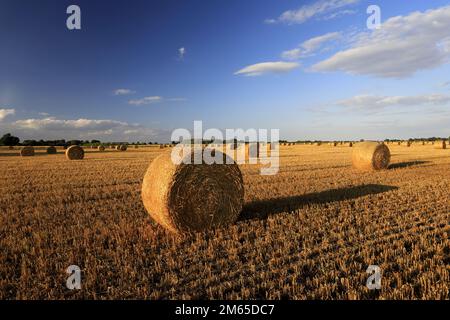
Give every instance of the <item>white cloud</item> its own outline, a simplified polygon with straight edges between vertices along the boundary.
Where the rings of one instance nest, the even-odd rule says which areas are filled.
[[[275,19],[267,19],[263,21],[267,24],[274,24],[278,21]]]
[[[181,60],[183,60],[186,53],[186,51],[185,47],[182,47],[178,49],[178,58]]]
[[[237,75],[254,76],[258,76],[269,73],[285,73],[293,70],[301,66],[300,64],[295,62],[288,62],[279,61],[275,62],[267,62],[255,64],[247,66],[233,74]]]
[[[351,98],[338,101],[336,105],[342,106],[351,110],[374,111],[380,111],[386,108],[399,106],[400,107],[427,106],[433,105],[438,106],[446,105],[450,103],[450,96],[439,94],[427,94],[429,95],[406,96],[387,96],[365,95],[359,95]]]
[[[281,55],[283,59],[290,60],[295,60],[313,55],[317,50],[321,48],[324,44],[334,40],[338,40],[342,36],[340,32],[333,32],[329,33],[316,37],[312,38],[304,42],[297,48],[290,50],[284,51]]]
[[[282,58],[288,60],[297,60],[303,57],[304,55],[304,50],[300,48],[294,48],[294,49],[283,51],[281,55]]]
[[[450,5],[437,9],[412,13],[406,16],[399,16],[391,18],[382,24],[381,28],[370,32],[362,32],[356,35],[357,41],[348,49],[339,52],[328,59],[314,65],[311,70],[322,72],[341,71],[353,74],[368,75],[392,78],[403,78],[413,75],[416,71],[434,68],[449,62],[450,54]]]
[[[105,141],[169,141],[171,132],[167,130],[156,129],[143,126],[139,124],[133,124],[121,121],[113,120],[81,119],[58,119],[54,117],[48,117],[40,119],[25,119],[3,124],[1,125],[8,131],[13,132],[23,140],[27,139],[99,139]]]
[[[314,3],[300,7],[299,9],[286,11],[280,15],[277,19],[268,19],[264,22],[269,23],[281,22],[288,24],[301,24],[313,18],[332,12],[336,10],[359,2],[359,0],[320,0]],[[334,16],[338,18],[338,15]]]
[[[154,103],[157,103],[162,101],[162,97],[158,96],[150,96],[139,99],[129,101],[129,104],[134,105],[138,105],[138,106],[142,105],[146,105]]]
[[[4,119],[5,118],[10,115],[14,115],[15,113],[15,109],[0,109],[0,121]]]
[[[131,130],[126,130],[125,129],[124,134],[128,135],[133,134],[135,134],[139,132],[139,130],[133,129],[129,129]]]
[[[342,10],[337,12],[336,12],[323,17],[322,20],[330,20],[342,17],[348,15],[353,15],[357,13],[357,11],[355,10]]]
[[[128,89],[117,89],[114,91],[114,95],[118,96],[119,95],[128,95],[136,93],[135,91]]]
[[[45,129],[52,130],[68,130],[72,129],[95,130],[106,130],[115,127],[124,126],[128,126],[127,122],[123,122],[112,120],[96,120],[88,119],[66,120],[62,120],[52,117],[40,119],[33,119],[17,120],[14,124],[20,128],[23,128],[35,130]]]

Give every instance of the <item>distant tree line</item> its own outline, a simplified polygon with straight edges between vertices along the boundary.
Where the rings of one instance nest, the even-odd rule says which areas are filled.
[[[88,146],[95,145],[93,146],[104,145],[116,145],[120,144],[135,145],[147,145],[158,144],[158,142],[141,142],[139,141],[130,143],[121,141],[111,142],[106,142],[104,143],[99,140],[67,140],[63,139],[53,140],[42,140],[44,139],[36,140],[23,140],[22,143],[18,137],[14,136],[10,133],[8,133],[3,135],[0,139],[0,146],[69,146],[73,145]]]
[[[21,142],[19,138],[10,133],[6,133],[0,139],[0,146],[69,146],[73,145],[88,146],[92,146],[105,145],[105,146],[122,144],[133,145],[149,145],[158,144],[158,142],[141,142],[139,141],[130,143],[121,141],[109,142],[103,142],[99,140],[67,140],[63,139],[55,140],[25,140]],[[447,139],[448,138],[435,137],[428,138],[410,138],[409,141],[413,142],[424,141],[432,142]],[[296,143],[307,143],[326,142],[328,141],[316,140],[297,140]],[[385,142],[398,142],[404,140],[396,139],[385,139]],[[213,140],[202,140],[202,144],[210,144],[216,142]],[[228,141],[224,140],[224,144],[233,142],[238,143],[237,139]],[[288,143],[288,140],[279,140],[279,143]],[[195,143],[195,139],[191,139],[191,143]],[[177,144],[177,141],[172,141],[172,144]],[[364,139],[359,140],[364,142]],[[450,140],[449,136],[448,140]]]

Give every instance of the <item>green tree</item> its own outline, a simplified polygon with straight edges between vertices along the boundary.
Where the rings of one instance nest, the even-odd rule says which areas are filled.
[[[9,133],[6,134],[2,136],[4,137],[0,138],[0,145],[10,146],[14,146],[19,144],[20,140],[18,137],[13,136]]]

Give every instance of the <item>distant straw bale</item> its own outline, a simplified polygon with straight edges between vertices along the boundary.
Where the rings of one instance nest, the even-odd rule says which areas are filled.
[[[71,146],[67,149],[65,154],[67,159],[72,160],[82,160],[84,157],[84,152],[83,148],[77,145],[72,145],[74,146]]]
[[[56,147],[52,146],[49,146],[46,150],[47,154],[56,154],[57,152],[57,151]]]
[[[126,151],[127,151],[127,146],[126,144],[122,144],[118,146],[117,149],[119,151],[123,151],[121,152]]]
[[[435,147],[437,149],[447,149],[447,144],[445,140],[438,142]]]
[[[23,157],[34,156],[35,154],[35,152],[34,147],[30,146],[26,146],[21,149],[20,154]]]

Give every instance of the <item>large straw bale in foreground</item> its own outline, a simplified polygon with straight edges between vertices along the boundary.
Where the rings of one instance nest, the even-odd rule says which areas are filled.
[[[205,163],[199,164],[188,164],[182,163],[176,166],[172,161],[170,152],[165,152],[154,160],[150,165],[144,177],[142,188],[142,199],[146,209],[154,220],[172,232],[179,233],[201,231],[234,223],[237,219],[242,209],[244,198],[244,188],[242,174],[237,164],[213,164],[209,165]],[[191,152],[184,159],[193,159],[195,152]],[[225,160],[230,158],[216,150]]]
[[[34,156],[35,154],[35,152],[34,147],[30,146],[26,146],[21,149],[20,154],[23,157],[30,156]]]
[[[75,145],[71,146],[66,150],[66,158],[70,160],[82,160],[84,157],[84,151],[82,147]]]
[[[385,144],[381,144],[377,142],[363,142],[355,145],[353,149],[352,160],[354,167],[361,170],[378,170],[387,169],[389,165],[391,156],[389,148]]]

